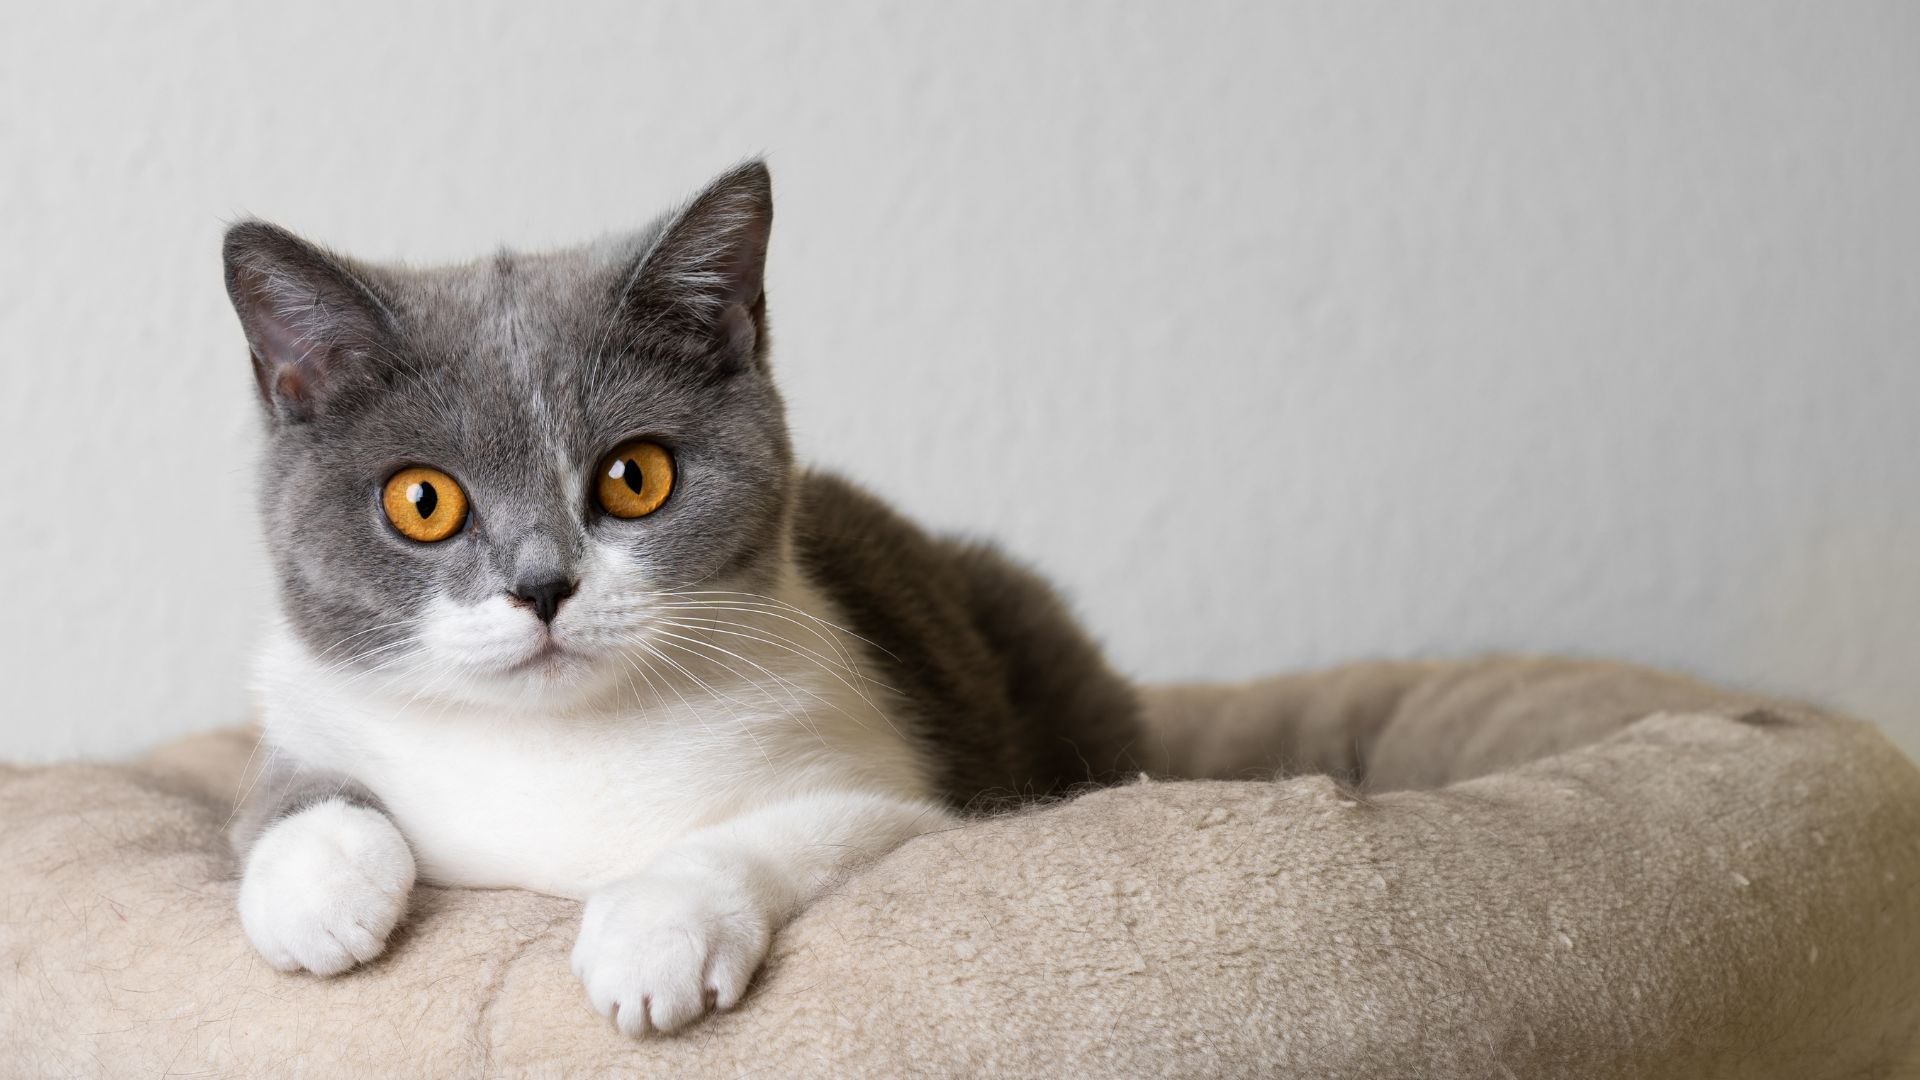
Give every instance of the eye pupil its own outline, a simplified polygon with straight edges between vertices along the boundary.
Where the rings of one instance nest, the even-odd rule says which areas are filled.
[[[644,477],[638,463],[630,458],[621,463],[624,467],[621,471],[620,477],[626,486],[636,495],[642,494],[644,489]]]
[[[427,481],[420,481],[408,492],[409,498],[422,519],[430,519],[438,504],[439,498],[433,484]]]

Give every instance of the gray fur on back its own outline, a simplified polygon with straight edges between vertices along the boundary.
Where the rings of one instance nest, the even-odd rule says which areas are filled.
[[[802,479],[797,536],[802,564],[848,614],[856,630],[882,649],[889,679],[910,698],[912,731],[935,751],[942,788],[952,800],[978,809],[1010,799],[1061,792],[1075,784],[1110,781],[1134,769],[1137,706],[1132,689],[1109,669],[1101,653],[1044,581],[990,546],[930,536],[868,493],[832,474],[808,473]]]

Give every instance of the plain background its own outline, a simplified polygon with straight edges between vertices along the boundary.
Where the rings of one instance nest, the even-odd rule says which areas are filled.
[[[246,656],[272,600],[251,509],[257,417],[243,347],[220,284],[217,243],[225,221],[256,213],[365,257],[428,262],[572,242],[644,221],[744,155],[771,156],[779,210],[769,273],[776,353],[803,455],[853,474],[932,525],[995,537],[1060,581],[1124,668],[1150,678],[1230,678],[1370,656],[1462,656],[1494,648],[1627,657],[1826,701],[1868,715],[1920,750],[1920,4],[1839,2],[1061,3],[464,3],[448,5],[44,4],[0,24],[0,446],[5,463],[2,757],[112,756],[247,715]]]

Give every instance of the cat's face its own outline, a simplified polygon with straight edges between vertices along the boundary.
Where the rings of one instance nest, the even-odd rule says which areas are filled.
[[[700,590],[766,591],[786,560],[792,465],[781,403],[766,371],[762,266],[771,211],[766,171],[756,163],[726,175],[679,213],[630,239],[548,256],[507,255],[447,270],[407,271],[351,264],[259,222],[235,226],[227,241],[228,279],[271,421],[261,483],[266,533],[280,578],[285,617],[321,662],[430,697],[539,705],[580,698],[635,677],[634,654],[671,645],[651,636],[679,594]]]

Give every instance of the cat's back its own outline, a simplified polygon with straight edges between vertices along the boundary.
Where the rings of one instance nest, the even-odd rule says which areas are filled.
[[[817,470],[801,477],[794,532],[801,566],[849,620],[849,628],[872,644],[884,680],[905,697],[908,728],[940,771],[939,785],[952,804],[991,805],[1001,798],[1059,793],[1077,784],[1111,781],[1136,769],[1130,756],[1139,723],[1134,689],[1110,668],[1100,650],[1045,581],[988,545],[933,536],[854,483]]]

